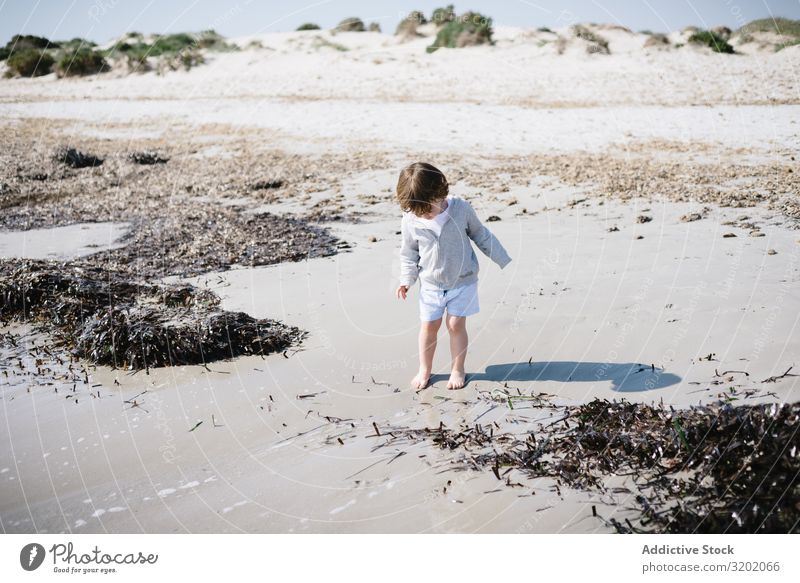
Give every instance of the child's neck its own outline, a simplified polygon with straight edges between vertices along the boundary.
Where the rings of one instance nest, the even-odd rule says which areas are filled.
[[[426,215],[423,215],[422,218],[429,219],[433,219],[447,208],[448,203],[446,198],[438,202],[431,203],[431,212]]]

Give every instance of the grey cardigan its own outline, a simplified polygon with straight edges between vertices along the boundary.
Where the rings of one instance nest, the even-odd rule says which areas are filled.
[[[443,225],[439,236],[410,212],[403,213],[401,224],[402,242],[400,252],[400,284],[411,287],[419,277],[422,286],[447,290],[477,281],[479,265],[470,240],[487,256],[503,269],[511,260],[505,249],[493,234],[483,225],[470,204],[460,197],[448,198],[447,219]]]

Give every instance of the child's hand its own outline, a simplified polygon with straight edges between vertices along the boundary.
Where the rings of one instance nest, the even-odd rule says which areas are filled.
[[[396,292],[396,296],[399,300],[401,297],[404,301],[406,299],[408,288],[408,286],[402,285],[397,288]]]

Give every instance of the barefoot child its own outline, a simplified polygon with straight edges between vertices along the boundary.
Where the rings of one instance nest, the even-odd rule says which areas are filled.
[[[421,325],[419,337],[420,368],[411,385],[419,391],[426,387],[430,379],[438,332],[445,310],[447,314],[446,326],[449,332],[452,368],[447,388],[460,389],[465,385],[465,360],[468,344],[466,317],[478,313],[477,278],[479,265],[470,240],[486,255],[503,268],[512,260],[496,238],[481,222],[470,204],[460,197],[448,196],[448,184],[443,174],[431,164],[415,162],[401,171],[397,187],[397,198],[404,213],[401,222],[402,243],[400,253],[401,262],[400,285],[396,291],[396,296],[405,300],[410,287],[419,279],[421,284],[419,301]]]

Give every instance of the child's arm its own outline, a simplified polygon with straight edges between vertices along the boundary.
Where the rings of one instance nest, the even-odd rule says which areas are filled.
[[[401,228],[402,242],[400,252],[400,285],[409,288],[415,283],[418,277],[419,267],[419,250],[417,241],[411,235],[411,231],[407,224],[407,220],[405,216],[401,222]]]
[[[504,268],[511,260],[505,249],[499,241],[491,232],[480,220],[471,205],[467,201],[467,234],[482,252],[502,268]]]

